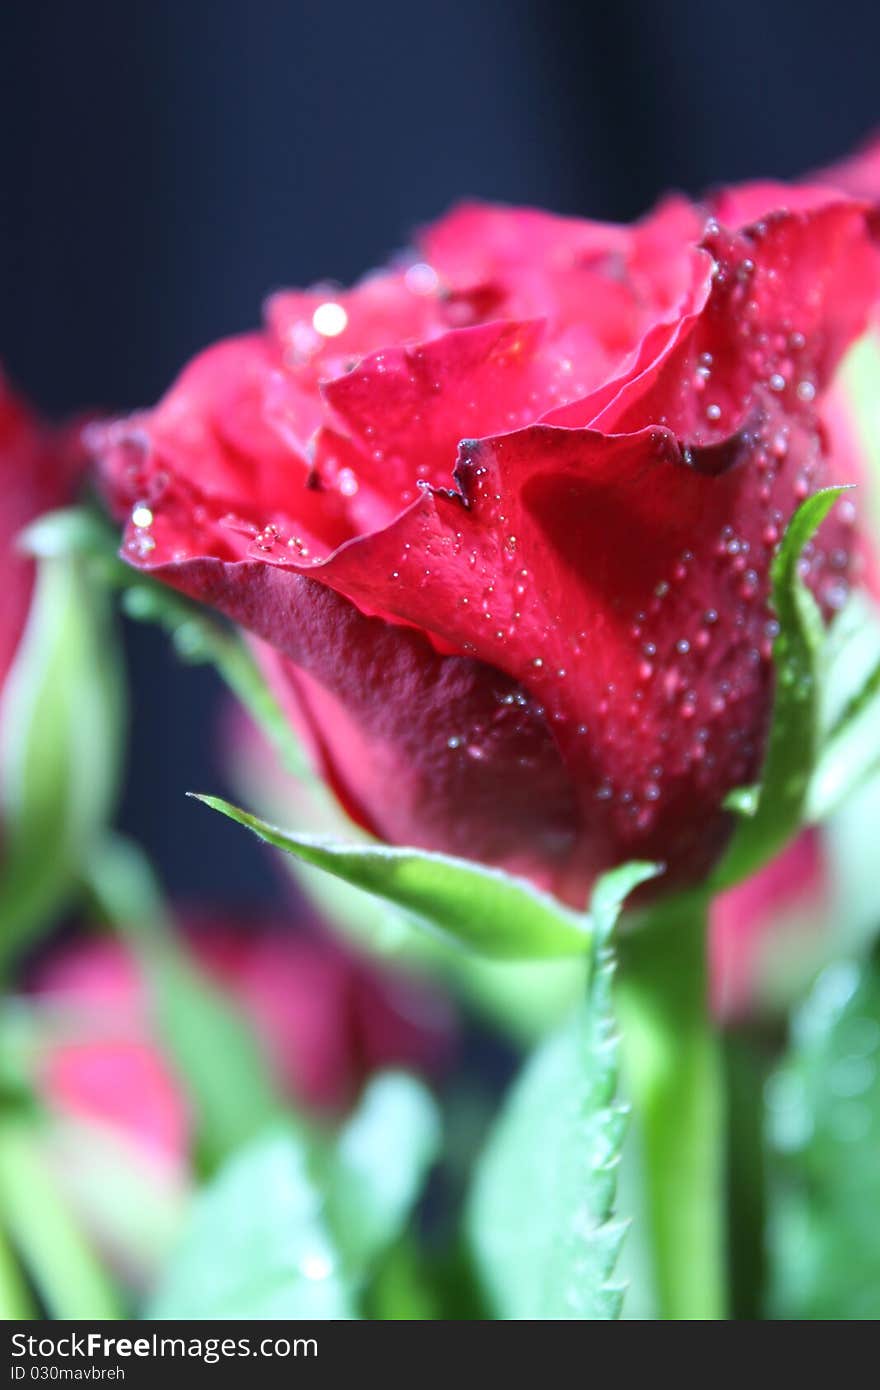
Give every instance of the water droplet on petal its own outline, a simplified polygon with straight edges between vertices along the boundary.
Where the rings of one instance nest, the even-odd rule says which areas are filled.
[[[327,301],[316,308],[312,317],[312,325],[315,331],[324,337],[336,337],[344,331],[348,323],[348,315],[344,307],[337,302]]]

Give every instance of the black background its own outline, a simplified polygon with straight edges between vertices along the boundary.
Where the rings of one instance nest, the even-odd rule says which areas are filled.
[[[116,409],[153,402],[188,356],[212,339],[255,324],[264,293],[280,284],[353,278],[406,242],[410,229],[465,193],[620,219],[639,213],[668,185],[696,191],[707,184],[761,174],[789,176],[836,156],[880,123],[880,6],[851,4],[622,0],[609,4],[466,0],[435,4],[209,0],[4,0],[0,83],[3,223],[0,239],[0,350],[12,377],[42,409],[57,414],[88,404]],[[151,849],[171,890],[193,897],[260,902],[277,890],[257,845],[182,797],[188,787],[219,790],[215,683],[207,672],[177,668],[158,634],[140,629],[129,634],[134,696],[133,740],[123,822]]]

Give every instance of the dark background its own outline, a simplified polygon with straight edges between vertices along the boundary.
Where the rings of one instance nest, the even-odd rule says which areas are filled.
[[[3,0],[1,100],[3,226],[0,238],[0,351],[14,380],[44,409],[57,415],[90,403],[115,409],[153,402],[188,356],[214,338],[253,325],[268,289],[322,278],[351,279],[406,242],[410,229],[466,193],[621,220],[639,213],[668,185],[696,191],[707,184],[762,174],[788,176],[831,159],[880,123],[880,6],[796,0],[711,4],[704,0],[619,0],[612,4],[461,0],[441,4],[212,0]],[[134,702],[133,737],[123,822],[153,853],[170,888],[184,895],[257,901],[274,895],[275,881],[255,843],[182,798],[185,788],[222,788],[216,749],[217,685],[206,671],[178,668],[157,633],[139,628],[129,633]]]

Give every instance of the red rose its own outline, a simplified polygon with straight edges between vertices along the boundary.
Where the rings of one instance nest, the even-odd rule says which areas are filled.
[[[776,191],[785,206],[749,226],[739,206],[761,203],[746,190],[720,197],[712,212],[672,199],[632,229],[476,205],[459,209],[422,236],[419,261],[367,279],[351,292],[282,293],[269,302],[265,331],[218,345],[193,362],[155,410],[105,429],[101,452],[108,496],[129,518],[123,552],[131,562],[228,614],[260,639],[266,668],[351,816],[382,838],[447,850],[520,870],[579,905],[597,871],[634,856],[666,860],[668,885],[695,881],[717,856],[730,830],[723,794],[758,774],[773,690],[767,568],[778,538],[800,500],[832,475],[818,411],[838,359],[864,325],[879,284],[868,206],[825,188]],[[812,586],[827,603],[839,602],[847,566],[846,517],[831,520],[808,556]]]
[[[213,926],[191,921],[189,934],[197,959],[210,979],[239,1003],[261,1038],[277,1080],[285,1092],[313,1110],[337,1109],[352,1102],[362,1081],[384,1066],[408,1066],[425,1072],[435,1069],[449,1051],[450,1014],[438,996],[396,974],[379,974],[331,941],[248,924]],[[92,939],[54,953],[34,981],[38,996],[60,1026],[58,1041],[48,1043],[43,1055],[41,1089],[50,1107],[69,1116],[106,1124],[176,1171],[186,1167],[191,1121],[180,1083],[154,1041],[141,973],[130,953],[116,940]]]

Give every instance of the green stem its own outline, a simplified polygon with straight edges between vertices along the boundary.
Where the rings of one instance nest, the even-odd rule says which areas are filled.
[[[61,1196],[32,1127],[11,1119],[0,1128],[0,1206],[5,1226],[52,1317],[64,1319],[105,1320],[121,1318],[123,1314],[112,1285]]]
[[[708,1014],[706,958],[706,898],[694,895],[660,905],[619,937],[620,967],[618,990],[624,1074],[643,1151],[648,1218],[660,1317],[672,1320],[722,1320],[727,1316],[725,1265],[723,1077],[719,1041]]]
[[[766,1187],[763,1097],[767,1066],[764,1054],[758,1043],[744,1036],[728,1034],[723,1040],[728,1110],[728,1230],[731,1316],[737,1320],[763,1320],[766,1284]]]

